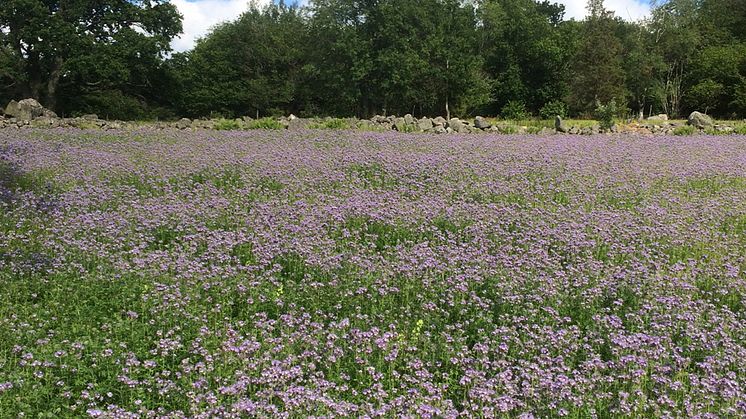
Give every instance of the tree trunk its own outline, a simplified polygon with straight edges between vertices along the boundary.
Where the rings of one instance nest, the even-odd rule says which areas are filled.
[[[52,71],[50,73],[46,88],[46,102],[45,106],[53,111],[57,111],[57,90],[61,76],[63,60],[60,58],[55,58],[53,65]]]

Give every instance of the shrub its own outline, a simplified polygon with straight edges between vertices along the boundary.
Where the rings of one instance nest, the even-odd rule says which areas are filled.
[[[255,120],[248,123],[248,129],[261,129],[276,130],[280,130],[285,128],[283,124],[272,118],[267,117]]]
[[[528,112],[524,103],[520,101],[510,101],[501,109],[501,115],[504,119],[511,120],[522,120],[527,118],[531,115]]]
[[[217,130],[236,130],[241,128],[239,123],[235,120],[231,119],[223,119],[216,120],[213,126],[213,128]]]
[[[673,132],[674,135],[681,136],[693,135],[696,131],[696,128],[692,126],[688,125],[684,125],[682,126],[676,127]]]
[[[567,107],[564,102],[560,101],[550,101],[541,108],[539,112],[541,118],[545,120],[549,120],[553,119],[557,116],[560,116],[561,118],[565,118],[567,114]]]
[[[596,108],[594,113],[595,117],[599,122],[600,127],[605,130],[610,130],[614,124],[614,119],[618,114],[619,110],[617,106],[616,102],[613,97],[607,104],[603,104],[597,100],[596,103]]]

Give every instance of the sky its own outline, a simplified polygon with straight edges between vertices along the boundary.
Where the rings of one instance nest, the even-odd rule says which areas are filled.
[[[192,48],[196,39],[208,33],[209,29],[219,23],[229,20],[234,20],[244,11],[248,8],[249,0],[171,0],[177,7],[184,18],[183,23],[184,33],[177,39],[173,41],[172,45],[175,51],[185,51]],[[606,8],[614,11],[616,15],[628,20],[637,20],[649,14],[650,8],[645,0],[605,0]],[[553,0],[566,6],[566,19],[572,18],[581,19],[586,15],[586,0]],[[262,4],[271,0],[257,0],[257,4]]]

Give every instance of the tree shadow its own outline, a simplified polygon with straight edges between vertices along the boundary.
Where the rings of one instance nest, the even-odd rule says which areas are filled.
[[[6,145],[0,145],[0,203],[8,205],[13,201],[14,193],[23,177],[23,173],[19,166],[9,159],[9,147]]]

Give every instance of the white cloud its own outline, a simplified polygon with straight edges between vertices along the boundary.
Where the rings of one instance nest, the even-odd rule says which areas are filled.
[[[606,9],[614,11],[617,16],[626,20],[635,21],[650,15],[650,6],[647,0],[605,0],[604,5]],[[567,19],[574,18],[579,20],[585,17],[587,13],[586,6],[588,1],[584,0],[554,0],[565,5],[566,9],[565,18]]]
[[[197,38],[201,37],[207,34],[210,29],[217,24],[235,19],[248,9],[249,0],[198,0],[194,1],[180,0],[174,0],[170,1],[175,5],[183,16],[183,34],[172,42],[172,46],[175,51],[184,51],[192,48]],[[269,2],[269,0],[261,0],[256,3],[261,5]]]

